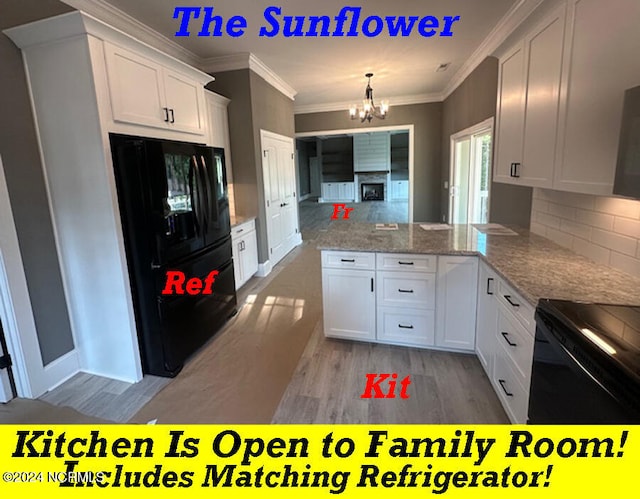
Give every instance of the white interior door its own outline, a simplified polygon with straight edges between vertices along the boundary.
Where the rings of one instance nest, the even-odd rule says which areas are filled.
[[[263,167],[263,175],[267,221],[267,232],[269,252],[269,260],[272,266],[276,264],[299,243],[298,218],[296,199],[296,188],[294,142],[292,138],[277,135],[263,130],[261,134]]]

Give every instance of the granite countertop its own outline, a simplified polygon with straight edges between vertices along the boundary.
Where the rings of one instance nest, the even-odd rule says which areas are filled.
[[[231,226],[232,230],[233,228],[255,219],[256,217],[254,216],[250,217],[246,217],[234,215],[230,217]]]
[[[318,249],[325,250],[453,255],[477,255],[489,264],[530,303],[535,306],[540,298],[631,305],[640,305],[640,279],[592,261],[558,245],[547,239],[520,228],[510,227],[517,235],[492,235],[479,233],[472,225],[454,225],[451,230],[436,230],[426,231],[417,224],[398,224],[398,230],[377,230],[373,224],[343,221],[331,222],[326,232],[322,233],[317,241]]]

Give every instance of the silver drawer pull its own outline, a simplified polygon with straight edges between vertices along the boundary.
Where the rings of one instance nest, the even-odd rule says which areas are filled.
[[[413,329],[415,328],[411,325],[407,326],[400,324],[398,324],[398,327],[402,329]]]
[[[355,259],[341,259],[341,262],[350,263],[355,263]]]
[[[517,345],[517,344],[509,340],[509,333],[507,332],[501,332],[501,334],[505,340],[508,344],[508,345],[512,347],[516,347]]]
[[[403,293],[414,293],[414,292],[411,288],[410,290],[398,289],[398,292]]]
[[[517,303],[511,300],[511,295],[504,295],[504,297],[508,302],[511,306],[515,307],[519,307],[520,305]]]
[[[513,395],[513,393],[508,392],[505,386],[506,381],[504,379],[500,379],[498,380],[501,387],[504,392],[508,397],[512,397]]]
[[[398,264],[401,265],[414,265],[414,262],[408,262],[398,261]]]

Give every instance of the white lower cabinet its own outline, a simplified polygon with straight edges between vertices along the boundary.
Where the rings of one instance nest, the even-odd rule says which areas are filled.
[[[436,346],[449,349],[474,351],[475,347],[476,313],[477,295],[478,261],[477,257],[439,256],[438,261],[436,322]]]
[[[322,268],[324,332],[326,336],[362,340],[374,340],[376,331],[376,310],[374,286],[375,271],[370,270],[359,270],[332,268]]]
[[[326,336],[345,338],[421,347],[435,347],[458,350],[473,350],[475,330],[475,292],[477,280],[477,257],[438,257],[431,255],[382,254],[332,251],[322,251],[324,330]],[[439,342],[436,335],[436,319],[441,308],[444,312],[442,324],[443,340]],[[439,299],[441,282],[449,302]],[[444,282],[439,274],[439,259],[445,271]],[[464,331],[463,335],[458,333],[460,326]]]
[[[496,274],[485,262],[480,262],[479,267],[477,297],[476,336],[476,353],[487,375],[491,378],[493,371],[493,367],[496,345],[496,333],[498,310],[498,303],[496,299],[496,295],[498,286],[498,279]]]
[[[496,296],[497,306],[497,317],[494,333],[493,371],[490,377],[495,390],[504,408],[512,423],[523,424],[527,423],[529,389],[534,346],[535,324],[533,316],[533,309],[517,294],[500,279],[496,288],[503,291],[508,290],[509,300],[503,300],[504,293]],[[519,303],[515,307],[512,303]]]
[[[255,228],[255,221],[253,220],[232,228],[232,253],[234,264],[235,285],[236,290],[243,286],[258,270],[257,238]]]

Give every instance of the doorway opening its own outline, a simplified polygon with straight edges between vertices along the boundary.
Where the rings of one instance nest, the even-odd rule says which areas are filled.
[[[472,223],[483,224],[488,223],[490,195],[493,128],[493,117],[476,125],[451,136],[451,155],[449,193],[449,223],[456,224],[463,224]]]

